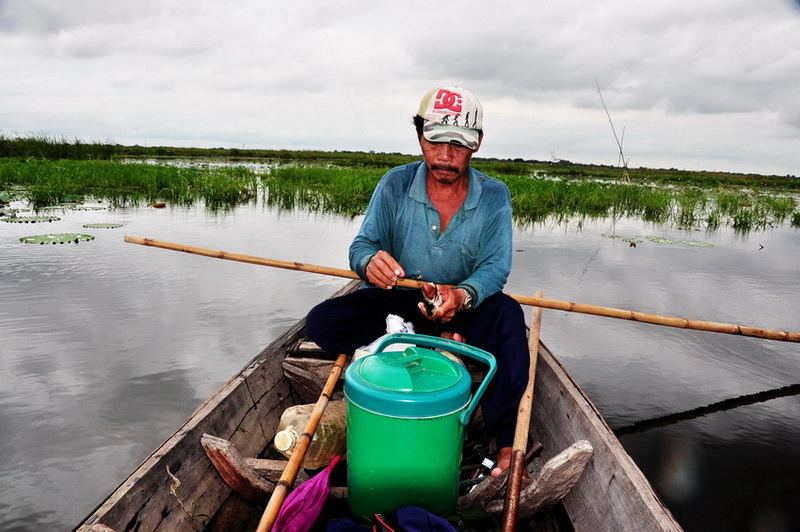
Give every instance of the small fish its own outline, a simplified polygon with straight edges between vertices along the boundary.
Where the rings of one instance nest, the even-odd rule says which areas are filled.
[[[431,283],[423,285],[422,291],[424,304],[429,316],[435,316],[438,312],[439,308],[444,301],[438,290],[438,286]]]

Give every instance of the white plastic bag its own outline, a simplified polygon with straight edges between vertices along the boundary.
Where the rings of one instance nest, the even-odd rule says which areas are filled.
[[[413,324],[409,322],[404,322],[400,316],[389,314],[386,319],[386,333],[367,345],[356,349],[353,357],[353,361],[367,355],[373,354],[379,343],[387,336],[394,333],[415,333]],[[389,351],[403,351],[412,344],[398,344],[389,345]]]

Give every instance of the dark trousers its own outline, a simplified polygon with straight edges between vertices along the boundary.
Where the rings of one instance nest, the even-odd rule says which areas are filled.
[[[497,372],[480,403],[489,435],[496,437],[498,447],[509,447],[513,442],[518,403],[527,384],[529,368],[529,354],[524,314],[519,304],[506,294],[497,293],[487,298],[477,307],[471,310],[457,313],[453,320],[446,324],[435,323],[423,316],[416,304],[423,300],[420,290],[363,288],[352,293],[325,301],[313,308],[307,316],[306,327],[309,336],[322,348],[329,352],[351,354],[358,348],[366,345],[386,333],[386,316],[392,313],[413,324],[417,333],[437,336],[444,331],[460,333],[470,345],[491,353],[497,360]]]

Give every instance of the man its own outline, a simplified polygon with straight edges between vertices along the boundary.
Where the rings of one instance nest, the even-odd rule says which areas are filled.
[[[417,333],[441,336],[465,342],[494,354],[499,368],[481,403],[487,429],[498,447],[497,467],[491,473],[496,476],[509,466],[518,402],[527,383],[529,359],[524,315],[519,304],[501,291],[511,270],[512,242],[511,196],[504,183],[470,168],[471,157],[481,146],[483,110],[478,100],[468,90],[455,86],[443,86],[426,93],[414,121],[424,160],[391,169],[376,187],[359,232],[349,248],[350,267],[367,283],[358,291],[322,303],[310,311],[306,324],[310,337],[327,351],[350,354],[385,333],[387,315],[394,314],[414,324]],[[428,298],[436,297],[436,306],[425,306],[422,291],[397,288],[395,284],[400,277],[419,278],[431,283],[424,289]]]

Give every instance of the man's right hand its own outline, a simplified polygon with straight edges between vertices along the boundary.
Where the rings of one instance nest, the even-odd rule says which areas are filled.
[[[403,270],[399,263],[386,251],[380,249],[371,259],[367,266],[366,271],[367,281],[374,285],[384,289],[391,289],[396,285],[397,279],[405,275]]]

